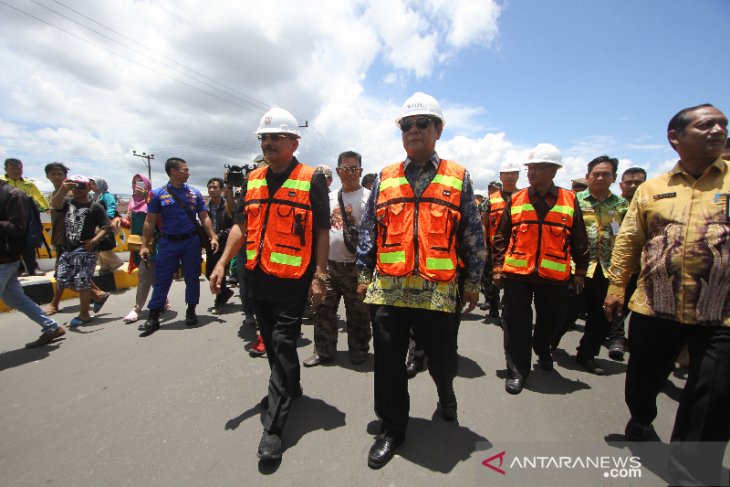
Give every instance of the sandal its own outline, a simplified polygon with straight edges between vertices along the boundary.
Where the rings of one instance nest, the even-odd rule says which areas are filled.
[[[86,324],[92,321],[93,321],[94,318],[92,317],[86,320],[84,320],[77,316],[77,317],[73,318],[69,323],[69,328],[75,328],[83,324]]]

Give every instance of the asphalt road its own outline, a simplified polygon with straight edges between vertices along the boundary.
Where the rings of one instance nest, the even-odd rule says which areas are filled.
[[[284,436],[284,455],[280,463],[260,463],[255,454],[262,430],[259,403],[266,393],[269,370],[265,358],[250,358],[245,348],[255,336],[254,326],[241,327],[240,305],[230,304],[222,316],[212,316],[207,310],[213,303],[205,282],[201,282],[200,327],[184,327],[184,284],[176,281],[169,295],[174,311],[167,314],[159,332],[142,338],[136,324],[127,326],[120,320],[132,306],[135,289],[115,293],[95,320],[42,349],[25,350],[23,344],[36,338],[41,328],[15,311],[0,315],[0,476],[3,485],[270,485],[437,486],[506,485],[503,478],[486,476],[484,445],[498,447],[500,442],[605,442],[606,438],[620,438],[629,416],[623,398],[625,364],[609,360],[604,349],[600,361],[609,375],[596,377],[578,368],[572,359],[581,332],[569,331],[556,355],[556,371],[546,373],[536,366],[522,394],[513,397],[504,392],[504,363],[501,328],[485,320],[482,310],[464,317],[459,336],[460,365],[455,387],[459,406],[457,423],[446,423],[435,413],[436,391],[427,372],[410,381],[411,415],[407,439],[391,462],[378,472],[367,468],[366,456],[377,428],[372,396],[372,357],[359,367],[348,364],[345,335],[341,339],[335,364],[302,369],[303,397],[295,402]],[[660,439],[668,441],[682,377],[673,376],[659,399],[660,416],[654,424]],[[299,352],[301,361],[312,352],[313,326],[305,321]],[[78,301],[70,300],[56,317],[66,323],[78,312]]]

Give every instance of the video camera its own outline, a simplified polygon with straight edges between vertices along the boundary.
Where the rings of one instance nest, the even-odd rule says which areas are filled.
[[[252,164],[245,164],[241,166],[225,164],[224,166],[227,170],[224,181],[227,185],[235,187],[242,187],[246,178],[247,178],[250,172],[254,170],[256,166]]]

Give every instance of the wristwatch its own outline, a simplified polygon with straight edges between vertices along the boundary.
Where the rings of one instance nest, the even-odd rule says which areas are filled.
[[[329,275],[325,273],[319,273],[315,272],[313,276],[313,278],[319,280],[324,283],[327,283],[329,280]]]

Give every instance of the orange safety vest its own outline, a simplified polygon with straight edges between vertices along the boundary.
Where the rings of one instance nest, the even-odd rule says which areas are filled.
[[[458,261],[455,235],[461,218],[459,209],[465,172],[463,167],[451,161],[441,160],[436,174],[419,198],[415,196],[411,187],[405,176],[403,162],[386,167],[381,173],[378,199],[376,205],[378,230],[376,268],[384,275],[395,276],[418,275],[430,281],[448,282],[454,279]]]
[[[495,191],[489,195],[490,211],[489,209],[487,232],[488,230],[489,243],[491,243],[501,220],[504,209],[506,206],[506,202],[503,197],[501,191]]]
[[[292,171],[288,178],[274,195],[269,194],[266,179],[268,167],[257,168],[249,175],[244,203],[247,219],[246,260],[246,268],[252,270],[258,265],[267,273],[276,277],[295,279],[302,277],[306,271],[312,258],[313,236],[313,217],[310,198],[310,187],[314,169],[299,163]]]
[[[539,220],[536,212],[529,199],[527,188],[512,194],[511,205],[512,235],[505,256],[503,270],[508,273],[526,275],[536,272],[540,277],[560,281],[566,281],[570,275],[570,238],[575,207],[575,193],[558,187],[558,196],[556,204],[550,209],[543,220]]]

